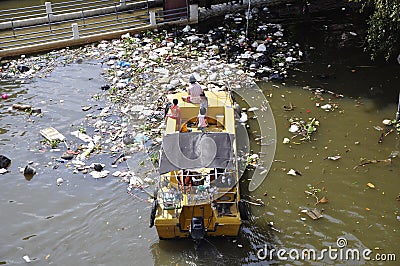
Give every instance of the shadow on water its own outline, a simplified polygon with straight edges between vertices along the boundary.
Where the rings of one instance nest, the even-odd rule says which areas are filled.
[[[152,244],[150,248],[154,261],[154,265],[240,265],[257,265],[261,262],[257,255],[257,251],[264,247],[264,243],[268,243],[265,238],[265,232],[254,230],[244,225],[239,238],[208,238],[201,241],[197,246],[195,242],[189,239],[167,240],[159,240],[159,242]],[[262,265],[268,265],[266,262]]]
[[[392,57],[387,63],[382,57],[372,61],[369,54],[365,49],[365,36],[366,26],[356,19],[355,21],[349,20],[345,21],[341,24],[335,24],[330,20],[319,22],[300,23],[293,25],[287,25],[288,32],[288,40],[293,43],[299,43],[303,50],[304,54],[302,63],[289,71],[289,75],[288,84],[303,87],[308,86],[312,88],[319,88],[344,94],[345,96],[357,98],[362,97],[372,99],[376,109],[383,109],[388,103],[397,103],[400,84],[400,66],[396,60]]]

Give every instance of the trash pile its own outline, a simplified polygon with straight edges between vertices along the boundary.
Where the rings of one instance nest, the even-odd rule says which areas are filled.
[[[30,57],[23,56],[16,60],[2,61],[0,68],[0,78],[25,83],[37,77],[42,78],[49,74],[55,67],[87,60],[94,60],[102,64],[105,83],[93,98],[106,100],[106,107],[86,115],[85,124],[71,133],[72,137],[66,137],[50,133],[57,133],[56,129],[48,129],[50,135],[41,132],[45,140],[43,144],[56,148],[64,143],[67,149],[56,161],[62,163],[76,174],[89,174],[95,178],[104,178],[111,174],[130,184],[130,188],[135,187],[145,187],[153,181],[147,177],[155,175],[151,169],[145,174],[143,181],[134,171],[116,168],[125,160],[131,170],[135,164],[145,164],[157,161],[158,149],[162,139],[161,135],[164,128],[164,109],[167,102],[166,94],[187,90],[189,76],[193,74],[204,89],[212,91],[227,90],[243,87],[257,79],[282,81],[286,76],[286,70],[293,64],[300,61],[302,54],[298,45],[292,46],[283,40],[283,29],[281,25],[262,22],[269,10],[253,8],[248,26],[245,13],[226,14],[222,26],[201,34],[199,29],[188,26],[170,29],[149,31],[133,35],[125,34],[119,39],[92,44],[76,49],[64,49],[46,54]],[[110,156],[115,159],[111,166],[115,170],[112,174],[108,165],[103,165],[95,160],[98,155]],[[36,109],[29,105],[14,108],[27,111]],[[134,155],[143,151],[148,156],[139,160]],[[84,106],[81,111],[91,110],[91,106]],[[56,184],[61,186],[65,180],[59,179]]]
[[[0,174],[4,174],[8,172],[8,168],[10,167],[11,163],[11,159],[10,159],[7,157],[3,155],[0,155]]]
[[[290,124],[289,128],[289,132],[293,133],[293,137],[291,139],[287,138],[284,138],[283,143],[286,144],[291,143],[289,142],[296,144],[301,144],[293,140],[297,137],[301,137],[300,141],[304,142],[307,141],[311,141],[315,140],[314,135],[318,128],[320,124],[318,120],[315,118],[309,118],[308,120],[304,120],[300,118],[296,117],[292,117],[288,120]]]
[[[0,63],[0,80],[12,80],[16,82],[23,83],[29,82],[34,78],[43,78],[49,75],[56,67],[78,62],[80,62],[84,59],[99,59],[101,54],[91,53],[87,51],[90,50],[90,46],[82,47],[81,48],[73,49],[67,48],[35,56],[28,56],[22,55],[19,59],[11,60],[2,60]]]
[[[237,64],[250,76],[270,80],[284,80],[287,68],[300,60],[303,54],[298,45],[291,45],[283,39],[284,31],[281,25],[267,22],[270,15],[268,8],[260,9],[254,6],[247,17],[247,11],[236,12],[225,15],[221,27],[209,30],[206,34],[201,34],[199,29],[188,27],[182,28],[174,28],[170,30],[154,31],[149,31],[135,36],[143,48],[148,48],[150,43],[157,46],[148,60],[156,62],[162,58],[169,60],[176,56],[188,59],[197,60],[196,58],[221,60],[226,63]],[[75,50],[65,49],[48,53],[48,54],[30,57],[21,56],[19,60],[5,61],[0,68],[0,78],[5,79],[28,80],[34,77],[44,77],[53,70],[56,66],[81,61],[85,59],[106,59],[104,54],[97,48],[106,48],[108,42],[103,42],[102,46],[89,45]],[[119,61],[120,57],[115,57],[119,68],[127,68],[132,67],[136,69],[141,69],[144,65],[133,65],[135,60]],[[129,40],[124,47],[120,47],[119,53],[122,48],[127,48],[126,58],[135,53],[130,46]],[[218,77],[212,76],[210,80],[217,80]]]
[[[382,143],[385,137],[392,133],[393,132],[397,132],[395,133],[400,134],[400,120],[398,121],[396,121],[396,119],[391,120],[389,119],[384,119],[382,122],[382,123],[385,127],[385,129],[379,126],[375,126],[374,128],[379,131],[384,131],[380,136],[378,142],[378,143]]]

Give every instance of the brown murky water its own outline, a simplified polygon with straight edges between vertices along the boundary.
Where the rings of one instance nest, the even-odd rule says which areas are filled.
[[[233,239],[210,239],[204,242],[196,250],[191,240],[159,241],[154,228],[148,229],[149,204],[126,193],[126,185],[113,177],[97,180],[89,176],[76,175],[63,164],[53,160],[63,152],[39,151],[41,137],[37,134],[41,128],[53,126],[66,135],[84,120],[85,113],[80,110],[83,105],[103,106],[101,101],[94,101],[91,97],[103,83],[100,77],[101,66],[94,62],[85,62],[58,68],[48,77],[25,84],[0,83],[1,92],[6,92],[11,98],[0,101],[0,153],[12,158],[11,173],[0,175],[0,211],[2,219],[0,234],[0,263],[8,265],[26,264],[22,257],[27,254],[36,265],[92,264],[101,265],[265,265],[270,262],[259,257],[266,243],[269,248],[285,250],[288,261],[281,261],[275,254],[272,263],[279,265],[363,264],[376,265],[377,261],[369,262],[330,258],[327,253],[322,260],[294,260],[289,257],[307,248],[315,250],[320,256],[322,249],[337,248],[337,238],[346,238],[348,249],[357,249],[360,253],[367,248],[373,250],[369,257],[374,258],[376,254],[395,254],[398,262],[400,255],[400,223],[396,218],[400,210],[400,202],[396,200],[400,192],[400,157],[393,158],[391,164],[373,163],[355,168],[362,160],[387,160],[392,151],[400,151],[398,134],[391,133],[379,145],[378,140],[382,132],[376,129],[385,118],[393,119],[397,106],[395,97],[399,86],[397,65],[386,66],[372,65],[355,49],[338,56],[315,43],[301,43],[317,48],[308,52],[308,63],[300,67],[301,71],[292,71],[285,85],[268,83],[258,84],[270,102],[275,117],[277,132],[277,149],[272,169],[261,187],[249,194],[261,199],[267,204],[263,207],[251,206],[251,219],[243,225],[240,237]],[[288,119],[294,116],[305,119],[315,118],[321,121],[313,141],[300,144],[282,144],[283,138],[291,136]],[[20,102],[41,106],[45,114],[42,118],[30,118],[24,113],[7,110],[11,105]],[[323,94],[324,101],[316,100],[313,93],[302,88],[307,85],[344,93],[344,99]],[[23,167],[32,160],[39,173],[28,182],[18,170]],[[310,186],[321,190],[316,196],[328,198],[328,203],[315,205],[315,198],[305,195]],[[314,208],[324,212],[320,220],[313,220],[300,210]],[[339,108],[328,112],[316,106],[316,102],[324,104],[330,101]],[[315,77],[328,70],[331,78],[321,80]],[[283,106],[292,103],[295,107],[294,111],[285,111]],[[294,176],[286,174],[291,168],[302,174]],[[59,177],[64,178],[64,184],[58,187],[55,180]],[[338,161],[328,160],[327,156],[342,156]],[[396,262],[378,262],[382,265],[398,265]],[[380,88],[374,98],[367,98],[376,92],[371,87]],[[257,129],[255,121],[250,119],[253,131]],[[267,225],[272,221],[279,232]],[[366,183],[372,183],[376,188],[369,188]],[[104,157],[106,163],[111,159]]]
[[[361,158],[381,160],[387,159],[391,152],[399,149],[399,136],[393,133],[389,135],[378,145],[380,133],[374,126],[382,126],[381,121],[385,118],[393,118],[396,106],[394,102],[378,109],[374,101],[364,98],[333,98],[325,94],[322,104],[330,101],[338,105],[338,109],[327,112],[318,107],[313,93],[295,86],[267,83],[260,84],[274,112],[278,136],[275,160],[266,180],[252,195],[266,202],[266,207],[251,206],[252,219],[244,224],[241,236],[236,239],[211,239],[195,249],[191,240],[173,241],[159,241],[155,231],[148,228],[149,204],[126,193],[126,185],[113,178],[94,180],[89,176],[75,175],[61,163],[53,160],[63,152],[38,151],[40,138],[38,131],[43,128],[53,126],[68,136],[68,132],[82,122],[85,114],[79,107],[90,104],[101,107],[101,103],[90,98],[104,82],[99,77],[101,67],[94,61],[57,68],[49,77],[20,85],[2,85],[2,92],[6,91],[11,97],[1,103],[1,153],[10,157],[13,161],[10,173],[1,176],[0,210],[3,220],[0,234],[2,261],[8,264],[24,264],[23,256],[28,255],[40,265],[68,263],[110,265],[130,265],[211,264],[265,264],[257,256],[257,252],[266,244],[276,249],[293,249],[314,248],[317,252],[330,246],[335,249],[337,237],[345,237],[348,248],[372,249],[374,253],[399,253],[399,222],[395,219],[400,207],[396,198],[399,193],[399,158],[394,158],[389,166],[384,163],[370,164],[354,169],[360,162]],[[320,122],[320,126],[314,136],[316,140],[309,143],[295,144],[282,144],[283,137],[291,137],[288,119],[294,116],[305,119],[316,117]],[[30,118],[24,113],[7,110],[15,101],[40,105],[45,114],[42,118]],[[32,160],[39,173],[28,182],[19,171],[18,167],[23,167]],[[324,196],[330,201],[326,204],[315,205],[315,199],[306,195],[304,191],[309,190],[308,185],[321,189],[317,196]],[[323,218],[313,221],[301,210],[315,208],[323,212]],[[301,172],[302,176],[292,176],[285,174],[291,169]],[[297,107],[291,113],[282,108],[290,103]],[[65,178],[64,184],[58,188],[55,181],[59,177]],[[267,225],[271,220],[281,232],[277,232]],[[308,260],[296,262],[289,260],[289,264],[310,264]],[[342,156],[338,161],[327,160],[327,156]],[[338,260],[324,259],[326,264],[337,264]],[[375,184],[375,189],[368,188],[367,183]],[[104,162],[111,160],[105,156]],[[56,163],[60,167],[52,169]]]
[[[399,223],[396,218],[399,211],[399,202],[395,199],[399,194],[399,158],[394,158],[391,164],[384,162],[357,167],[364,160],[386,160],[393,151],[399,151],[399,136],[392,133],[379,145],[378,140],[382,132],[376,130],[373,126],[382,126],[381,122],[383,118],[392,118],[396,109],[394,103],[378,110],[371,100],[363,99],[331,99],[340,106],[336,111],[327,112],[316,106],[313,94],[295,87],[285,87],[275,88],[269,84],[264,86],[265,91],[272,96],[270,102],[274,112],[278,135],[278,145],[274,163],[266,181],[254,194],[266,202],[267,207],[252,207],[255,226],[260,226],[267,230],[266,221],[273,221],[282,233],[273,233],[275,242],[278,247],[289,249],[313,248],[319,251],[330,246],[337,248],[336,241],[340,236],[348,240],[347,248],[370,248],[376,253],[399,253],[398,242],[400,238]],[[316,118],[321,124],[314,136],[316,140],[309,143],[295,144],[283,144],[282,140],[286,137],[291,138],[293,134],[288,131],[289,125],[288,119],[294,116],[305,119]],[[310,191],[309,186],[323,190],[317,193],[319,199],[325,196],[329,203],[315,205],[316,199],[307,195],[304,191]],[[316,220],[311,219],[300,210],[316,208],[323,212],[323,218]],[[290,103],[296,106],[295,111],[287,112],[281,107]],[[291,168],[303,174],[294,176],[286,174]],[[326,159],[338,155],[342,157],[336,161]],[[368,188],[367,183],[375,184],[375,189]],[[324,95],[325,102],[331,97]],[[339,261],[332,260],[332,265]],[[293,142],[300,143],[298,139]],[[267,191],[267,196],[262,195]]]

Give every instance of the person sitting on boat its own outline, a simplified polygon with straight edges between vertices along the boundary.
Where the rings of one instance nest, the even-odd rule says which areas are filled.
[[[180,129],[181,119],[181,113],[180,109],[178,105],[178,99],[173,99],[173,104],[170,108],[170,113],[167,114],[166,117],[171,118],[176,120],[176,125],[178,129]]]
[[[178,182],[178,186],[180,190],[181,190],[185,193],[189,192],[191,189],[192,184],[192,180],[190,175],[190,171],[186,170],[181,170],[179,174]]]
[[[204,134],[205,129],[208,125],[207,119],[206,116],[206,109],[203,107],[201,107],[199,113],[197,121],[198,121],[198,125],[197,125],[199,130],[201,130]]]
[[[186,99],[187,102],[194,103],[200,103],[200,96],[203,92],[203,90],[199,84],[196,79],[192,74],[189,79],[189,85],[187,91],[189,96]]]

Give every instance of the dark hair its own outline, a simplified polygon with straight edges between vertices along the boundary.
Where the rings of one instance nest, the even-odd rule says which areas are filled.
[[[178,99],[173,99],[173,104],[176,105],[178,104]]]

